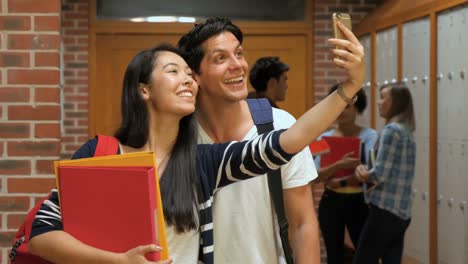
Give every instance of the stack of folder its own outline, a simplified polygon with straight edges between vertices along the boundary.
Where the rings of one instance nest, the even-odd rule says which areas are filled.
[[[141,245],[155,244],[162,247],[162,251],[147,254],[147,259],[152,261],[168,259],[169,255],[166,237],[165,225],[154,153],[150,152],[135,153],[88,158],[55,162],[55,170],[60,202],[63,227],[65,231],[84,243],[94,247],[113,252],[124,252]]]
[[[326,167],[342,159],[347,153],[352,153],[351,158],[360,159],[361,153],[361,139],[354,137],[340,137],[324,136],[323,139],[327,142],[330,147],[330,153],[324,154],[321,158],[321,167]],[[343,178],[351,175],[354,173],[354,169],[340,169],[335,172],[334,178]]]

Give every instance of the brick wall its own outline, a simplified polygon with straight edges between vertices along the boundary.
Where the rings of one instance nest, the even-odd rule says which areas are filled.
[[[63,67],[64,71],[64,120],[63,125],[64,129],[61,152],[62,158],[69,158],[77,148],[83,144],[88,138],[88,40],[88,0],[62,0],[62,34],[64,45],[64,63]]]
[[[358,24],[363,18],[379,4],[384,1],[380,0],[316,0],[314,8],[315,15],[314,50],[315,54],[314,69],[314,89],[316,101],[323,99],[328,93],[328,89],[337,82],[346,78],[342,71],[336,68],[332,61],[333,55],[329,50],[327,39],[333,36],[333,31],[331,20],[331,14],[335,12],[350,13],[354,25]],[[324,188],[322,184],[314,184],[314,190],[315,206],[318,207],[322,193]],[[326,253],[322,242],[322,263],[326,263]]]
[[[38,199],[46,194],[54,184],[52,161],[58,159],[60,144],[60,122],[61,118],[60,99],[60,0],[0,0],[0,7],[0,192],[0,258],[2,263],[7,263],[8,249],[11,245],[13,236],[19,225],[23,221],[25,213],[35,204]]]

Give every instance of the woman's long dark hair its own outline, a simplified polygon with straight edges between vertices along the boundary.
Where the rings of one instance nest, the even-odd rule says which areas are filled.
[[[177,232],[182,232],[197,228],[198,211],[197,198],[199,187],[195,161],[196,150],[197,130],[193,114],[181,118],[179,125],[179,131],[166,168],[160,179],[160,183],[163,207],[166,222],[175,226]],[[140,52],[134,57],[127,67],[123,83],[121,102],[122,122],[114,136],[123,144],[135,148],[142,148],[148,140],[149,134],[149,113],[147,106],[140,93],[139,84],[149,84],[151,80],[151,75],[159,54],[163,52],[172,52],[180,56],[180,51],[166,43]]]

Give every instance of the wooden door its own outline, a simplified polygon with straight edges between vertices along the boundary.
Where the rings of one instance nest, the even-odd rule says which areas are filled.
[[[113,134],[118,127],[121,119],[120,102],[123,78],[126,66],[134,55],[141,50],[164,42],[176,44],[181,34],[140,34],[97,34],[95,38],[95,57],[90,59],[95,63],[94,71],[91,75],[90,96],[89,135],[93,136],[98,133],[105,134]],[[285,101],[278,105],[292,114],[297,118],[306,110],[311,99],[306,87],[310,88],[308,72],[311,72],[310,66],[312,62],[308,60],[308,35],[249,35],[244,36],[244,47],[247,60],[250,66],[261,56],[278,56],[286,63],[290,65],[289,78],[289,87]]]

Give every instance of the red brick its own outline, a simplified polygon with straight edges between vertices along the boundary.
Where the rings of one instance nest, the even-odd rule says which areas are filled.
[[[81,126],[88,127],[88,120],[78,120],[78,126]]]
[[[82,5],[78,5],[78,11],[85,12],[87,13],[88,9],[88,4],[84,4]]]
[[[88,21],[78,21],[78,28],[88,28],[89,26],[89,25]]]
[[[31,161],[27,160],[17,160],[3,159],[1,160],[0,161],[0,174],[7,175],[27,175],[31,174]]]
[[[64,44],[67,45],[76,44],[77,40],[75,37],[64,36],[63,41]],[[65,54],[64,59],[65,62],[69,61],[74,60],[74,56],[72,55],[66,55]]]
[[[11,193],[49,193],[51,189],[55,188],[56,183],[54,178],[10,178],[7,180],[8,184],[8,192]]]
[[[37,160],[36,163],[36,174],[54,174],[54,161],[52,160]]]
[[[61,0],[46,0],[48,1],[40,0],[8,0],[8,11],[11,13],[60,13],[60,8]]]
[[[38,106],[34,107],[29,105],[19,106],[14,105],[12,106],[8,106],[8,119],[11,120],[60,120],[61,116],[60,115],[60,106]]]
[[[59,152],[60,146],[60,142],[56,141],[20,141],[22,142],[16,141],[8,141],[7,144],[8,153],[10,157],[13,156],[57,156]]]
[[[29,197],[21,197],[17,196],[13,197],[9,196],[0,196],[0,211],[5,212],[16,212],[25,211],[29,210],[30,202],[30,201]]]
[[[60,101],[60,88],[36,88],[35,91],[35,97],[34,101],[37,102],[44,102],[59,103]]]
[[[7,229],[18,229],[24,221],[26,216],[26,214],[8,214],[7,219]]]
[[[36,124],[35,127],[35,138],[59,138],[61,137],[60,124]]]
[[[8,49],[24,49],[29,50],[33,49],[42,50],[51,50],[49,49],[58,50],[60,47],[60,35],[41,34],[37,34],[33,35],[29,34],[8,34]]]
[[[21,87],[6,87],[4,88],[0,88],[0,102],[29,102],[30,100],[30,89]]]
[[[64,19],[67,20],[73,20],[84,19],[88,19],[88,14],[86,13],[75,13],[77,12],[69,13],[68,12],[64,14]]]
[[[82,35],[87,36],[88,32],[88,29],[65,29],[64,31],[64,35],[71,36],[75,36]]]
[[[42,67],[40,66],[45,66],[60,67],[60,60],[59,53],[57,52],[37,52],[35,55],[35,66]]]
[[[13,123],[9,122],[11,123],[0,123],[0,138],[26,138],[30,137],[30,124],[26,123]]]
[[[84,55],[78,55],[76,60],[79,61],[83,61],[87,62],[89,58],[88,54]]]
[[[30,57],[29,53],[25,52],[3,52],[1,53],[0,54],[0,67],[30,67]]]
[[[11,248],[13,239],[14,239],[16,232],[17,231],[1,231],[0,234],[0,247],[4,247]]]
[[[43,200],[49,196],[49,193],[46,194],[38,197],[34,197],[34,199],[33,206],[38,205],[36,204],[42,203]]]
[[[60,31],[60,17],[58,16],[35,16],[34,19],[34,27],[35,31]]]
[[[35,85],[40,84],[59,84],[60,78],[60,74],[59,70],[39,70],[13,69],[9,69],[7,73],[8,79],[8,84],[31,84]]]
[[[31,28],[31,18],[27,16],[0,16],[0,30],[13,30],[17,31],[26,30],[30,30]]]

